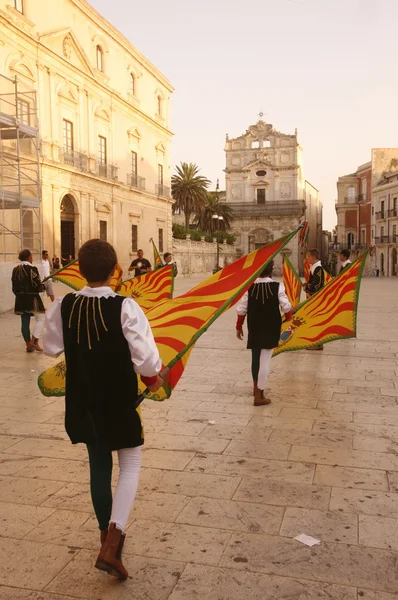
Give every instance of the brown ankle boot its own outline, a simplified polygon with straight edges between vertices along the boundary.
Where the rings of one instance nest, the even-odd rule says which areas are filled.
[[[122,580],[126,580],[129,575],[122,562],[121,556],[125,538],[125,536],[120,529],[117,529],[114,523],[111,523],[106,539],[102,546],[96,562],[96,568],[106,571],[109,574]]]
[[[256,392],[257,388],[258,390],[257,384],[257,380],[254,380],[253,383],[253,397],[255,396]]]
[[[108,571],[108,567],[107,567],[104,562],[105,548],[106,550],[105,543],[108,533],[108,529],[104,530],[100,530],[100,538],[101,548],[98,556],[96,562],[95,567],[101,570]]]
[[[34,352],[34,348],[31,342],[32,341],[27,341],[26,344],[26,352],[30,353],[33,352]]]
[[[254,399],[254,406],[261,406],[268,405],[272,402],[271,401],[270,399],[264,397],[264,393],[263,390],[257,389],[256,392]]]
[[[31,344],[34,350],[38,351],[39,352],[43,352],[43,350],[39,345],[39,339],[32,336]]]

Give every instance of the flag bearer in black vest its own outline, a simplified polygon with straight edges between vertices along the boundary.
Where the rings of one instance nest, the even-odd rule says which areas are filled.
[[[141,464],[142,426],[140,412],[132,407],[137,397],[137,373],[151,391],[157,391],[163,383],[159,375],[162,365],[149,324],[143,312],[133,299],[119,296],[113,292],[109,285],[117,263],[117,257],[112,245],[99,239],[86,242],[79,251],[79,269],[89,283],[84,289],[56,300],[47,312],[44,337],[44,351],[51,356],[57,356],[64,352],[67,368],[66,374],[65,419],[66,430],[73,444],[82,443],[87,444],[90,469],[91,497],[101,532],[101,548],[95,567],[125,581],[128,574],[122,562],[121,554],[125,536],[124,531],[136,494]],[[112,451],[117,451],[120,471],[115,493],[112,499]]]
[[[313,249],[308,252],[307,259],[310,266],[310,275],[308,283],[304,285],[304,289],[308,295],[310,297],[317,293],[317,292],[325,286],[325,272],[322,265],[320,258],[320,253],[318,249]],[[323,350],[323,345],[318,345],[313,347],[309,348],[309,350]]]
[[[282,320],[281,311],[285,314],[287,319],[291,318],[291,305],[286,294],[284,285],[271,279],[274,264],[272,260],[264,270],[259,277],[244,295],[237,307],[238,317],[236,327],[238,339],[243,339],[243,332],[242,327],[247,314],[248,336],[247,348],[252,350],[252,366],[254,405],[259,406],[270,404],[271,400],[263,395],[269,374],[273,349],[278,346],[280,337]]]

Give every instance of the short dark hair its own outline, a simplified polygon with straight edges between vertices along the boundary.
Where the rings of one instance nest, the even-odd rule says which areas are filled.
[[[266,266],[262,272],[261,271],[260,277],[270,277],[272,274],[274,266],[274,262],[272,259]]]
[[[46,250],[42,250],[42,256],[45,256],[43,255],[48,254],[48,251]]]
[[[348,249],[343,249],[340,251],[340,255],[344,256],[347,260],[349,259],[350,255],[350,250]]]
[[[29,249],[25,249],[21,251],[20,250],[19,256],[19,260],[22,261],[27,261],[31,255],[31,251]]]
[[[166,252],[164,255],[164,260],[170,256],[171,256],[171,253],[170,252]]]
[[[117,263],[117,255],[112,245],[105,241],[100,239],[93,239],[86,242],[80,249],[78,255],[79,267],[82,274],[89,282],[104,282],[108,279]]]
[[[143,250],[142,249],[138,249],[137,251],[137,255],[140,251],[141,252],[143,253]]]
[[[318,249],[314,248],[308,251],[310,255],[318,260],[320,259],[320,253]]]

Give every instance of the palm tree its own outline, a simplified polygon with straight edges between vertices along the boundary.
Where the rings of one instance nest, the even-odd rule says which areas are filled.
[[[209,180],[199,174],[199,169],[196,164],[181,162],[180,166],[176,166],[176,173],[171,177],[172,196],[175,201],[174,207],[185,213],[185,220],[186,228],[189,228],[189,224],[191,215],[199,213],[206,201],[207,189],[210,184]]]
[[[219,201],[219,197],[217,192],[207,193],[206,203],[197,215],[197,221],[200,228],[210,234],[214,234],[217,231],[228,231],[231,229],[231,225],[233,218],[233,211],[231,207],[225,203]],[[223,218],[221,219],[214,218],[216,215]]]

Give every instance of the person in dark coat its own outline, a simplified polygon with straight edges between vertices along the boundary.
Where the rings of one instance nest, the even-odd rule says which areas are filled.
[[[19,254],[20,264],[13,269],[11,280],[12,282],[12,290],[15,295],[15,300],[14,313],[21,316],[21,332],[26,344],[26,352],[43,351],[39,344],[39,339],[42,333],[44,324],[45,310],[40,294],[46,287],[41,283],[38,269],[32,265],[32,255],[30,250],[24,249]],[[36,322],[32,337],[30,330],[30,322],[32,317],[35,317]]]
[[[159,375],[162,365],[148,321],[141,309],[132,298],[124,298],[116,294],[109,286],[117,264],[117,257],[112,245],[96,238],[85,243],[80,250],[78,257],[80,271],[89,283],[82,290],[57,299],[48,310],[45,326],[44,347],[46,355],[57,356],[65,351],[66,371],[65,418],[66,430],[73,444],[82,443],[87,444],[90,468],[91,497],[101,533],[101,548],[95,567],[123,580],[129,575],[122,562],[121,553],[124,541],[124,530],[135,499],[140,471],[143,436],[140,411],[133,406],[138,394],[138,373],[145,385],[154,393],[164,384]],[[112,451],[118,451],[120,473],[115,493],[112,499]]]
[[[238,339],[243,339],[243,324],[247,314],[248,336],[247,348],[252,350],[252,367],[254,406],[270,405],[271,400],[263,396],[269,374],[273,349],[278,346],[280,338],[282,321],[281,310],[285,314],[286,319],[290,319],[292,315],[291,311],[292,307],[287,297],[283,283],[274,282],[271,278],[275,262],[271,261],[242,298],[237,307],[237,322],[236,327]]]
[[[350,250],[348,249],[345,249],[341,250],[339,258],[340,258],[340,268],[339,273],[340,273],[350,265],[352,264],[350,260]]]

